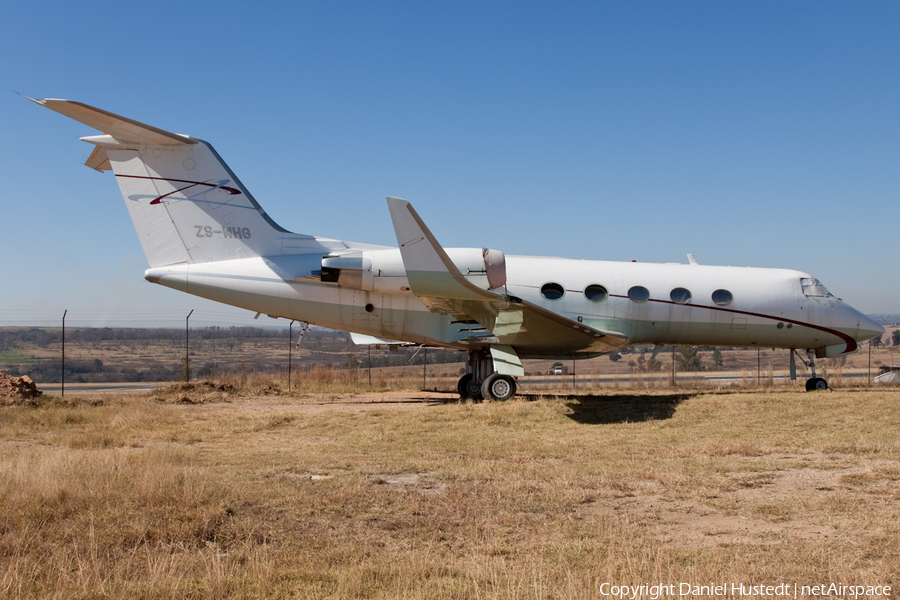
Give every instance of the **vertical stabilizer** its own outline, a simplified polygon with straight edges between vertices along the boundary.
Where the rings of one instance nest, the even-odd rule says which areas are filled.
[[[258,256],[272,256],[294,253],[315,238],[291,233],[274,223],[209,144],[199,139],[169,132],[84,104],[67,100],[45,99],[34,102],[102,131],[104,135],[80,138],[96,147],[86,164],[96,169],[113,171],[138,234],[150,267],[184,263],[200,263]]]

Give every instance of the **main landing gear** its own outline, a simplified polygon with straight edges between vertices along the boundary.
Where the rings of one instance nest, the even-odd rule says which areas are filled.
[[[790,359],[790,370],[791,380],[797,380],[796,371],[795,354],[810,370],[811,376],[806,382],[806,391],[823,391],[828,389],[827,381],[823,378],[817,377],[815,367],[815,351],[811,349],[806,350],[808,361],[804,360],[795,349],[792,349]]]
[[[512,376],[494,372],[493,357],[488,349],[468,352],[466,363],[466,374],[461,377],[457,386],[458,393],[461,399],[505,401],[514,396],[516,392],[516,382]]]

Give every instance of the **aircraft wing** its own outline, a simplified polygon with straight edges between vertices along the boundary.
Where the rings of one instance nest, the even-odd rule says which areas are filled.
[[[433,312],[447,314],[461,321],[475,321],[486,329],[481,335],[473,335],[468,341],[474,344],[510,346],[523,354],[559,355],[580,352],[606,352],[628,345],[628,339],[620,333],[598,330],[522,299],[479,288],[463,276],[411,205],[405,200],[388,197],[388,203],[411,291]]]

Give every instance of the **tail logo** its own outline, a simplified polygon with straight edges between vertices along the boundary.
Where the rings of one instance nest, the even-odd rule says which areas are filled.
[[[225,186],[231,180],[211,181],[205,182],[145,176],[117,174],[117,177],[148,180],[155,181],[164,181],[175,184],[188,184],[173,191],[155,198],[150,201],[150,205],[161,204],[168,197],[174,194],[181,193],[198,186],[202,186],[208,188],[201,191],[206,192],[211,190],[220,189],[231,195],[240,195],[241,191],[233,187]]]

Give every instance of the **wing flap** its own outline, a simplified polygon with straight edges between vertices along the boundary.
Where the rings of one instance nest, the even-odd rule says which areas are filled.
[[[457,303],[456,312],[475,320],[486,328],[499,343],[523,350],[527,349],[527,354],[551,355],[566,354],[575,352],[596,353],[606,352],[629,345],[628,337],[618,332],[595,329],[582,323],[523,300],[498,296],[497,300],[489,302],[462,301]]]
[[[356,345],[374,345],[378,346],[382,345],[393,346],[406,346],[413,345],[413,343],[396,340],[352,332],[350,332],[352,342]]]

